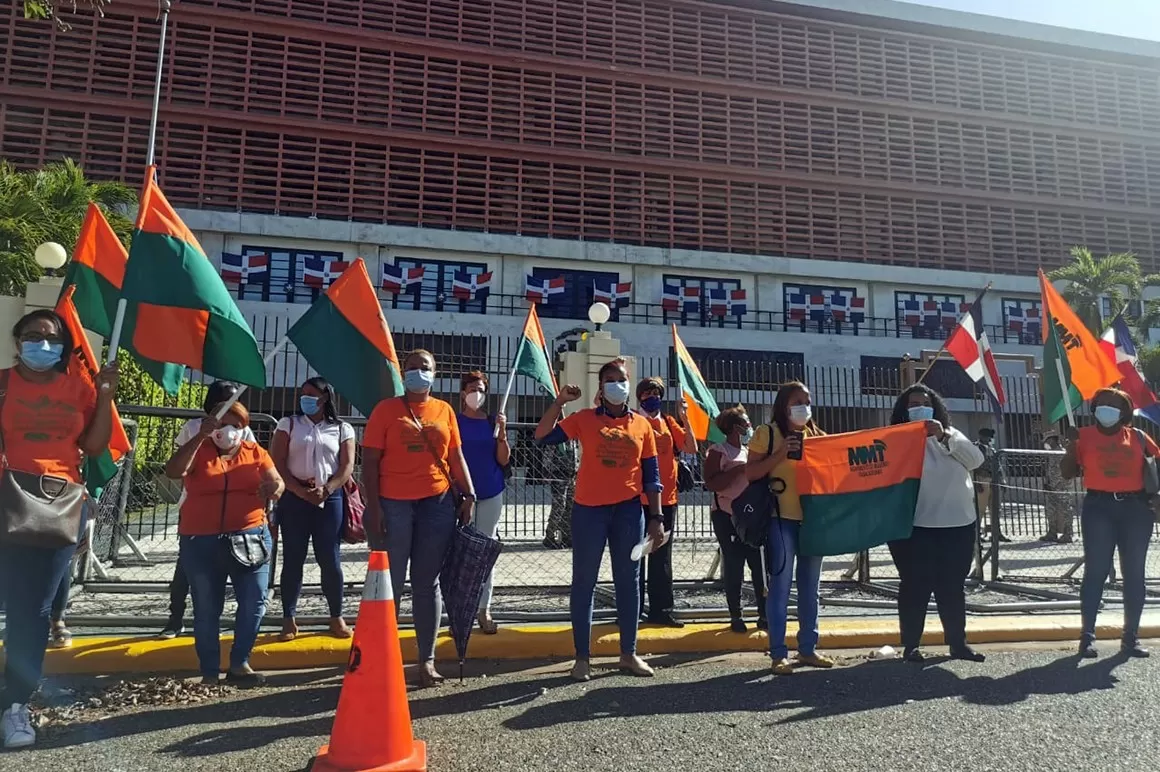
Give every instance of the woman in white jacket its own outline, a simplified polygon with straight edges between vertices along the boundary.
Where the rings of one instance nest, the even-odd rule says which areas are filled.
[[[986,657],[967,646],[964,583],[971,567],[976,535],[975,497],[971,473],[983,463],[984,455],[972,441],[950,425],[949,413],[941,396],[920,383],[902,392],[894,407],[891,424],[919,421],[926,423],[928,436],[913,531],[909,538],[890,542],[889,548],[899,575],[898,613],[905,661],[922,662],[923,655],[919,648],[924,628],[929,600],[933,592],[951,658],[982,662]]]

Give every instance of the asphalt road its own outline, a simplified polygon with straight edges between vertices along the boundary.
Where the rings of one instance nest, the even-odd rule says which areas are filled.
[[[1143,662],[1112,656],[1080,663],[1068,649],[990,650],[986,664],[935,661],[922,666],[852,657],[834,671],[802,671],[776,680],[766,675],[764,658],[751,654],[704,660],[653,658],[660,668],[655,680],[635,680],[604,670],[587,686],[566,682],[566,663],[541,666],[483,663],[466,682],[411,694],[416,735],[428,741],[430,769],[436,772],[495,770],[601,771],[782,769],[791,770],[1160,770],[1160,656]],[[302,769],[330,730],[338,689],[337,675],[333,671],[277,675],[276,687],[197,704],[108,714],[105,709],[81,710],[76,723],[50,727],[36,750],[0,754],[0,769],[24,772],[187,770],[267,772]]]

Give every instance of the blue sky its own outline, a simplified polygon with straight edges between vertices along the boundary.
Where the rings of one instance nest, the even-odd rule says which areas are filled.
[[[983,14],[1109,34],[1160,41],[1160,0],[903,0],[918,4]]]

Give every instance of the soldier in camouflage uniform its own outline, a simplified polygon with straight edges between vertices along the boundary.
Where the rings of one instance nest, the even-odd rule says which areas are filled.
[[[1045,494],[1046,534],[1038,539],[1042,542],[1073,543],[1074,501],[1070,483],[1063,478],[1061,471],[1062,454],[1054,453],[1046,458],[1045,473],[1043,487]],[[1044,437],[1045,450],[1060,451],[1061,447],[1058,435],[1052,432]]]
[[[571,516],[574,497],[577,466],[576,452],[572,443],[565,443],[560,445],[543,448],[540,462],[542,478],[549,482],[552,496],[551,508],[546,527],[543,545],[549,549],[567,549],[571,547]]]

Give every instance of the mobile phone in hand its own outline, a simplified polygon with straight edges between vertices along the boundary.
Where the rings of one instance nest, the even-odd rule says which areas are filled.
[[[800,431],[791,432],[789,436],[797,439],[799,443],[798,450],[787,453],[786,458],[790,460],[799,461],[802,459],[803,455],[804,446],[800,444],[804,441],[804,433]]]

